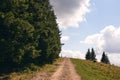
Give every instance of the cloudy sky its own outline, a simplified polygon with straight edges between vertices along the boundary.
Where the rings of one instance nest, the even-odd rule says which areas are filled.
[[[61,54],[63,55],[61,56],[73,57],[85,59],[84,58],[88,48],[94,48],[96,53],[97,59],[99,61],[104,50],[107,54],[109,58],[111,63],[120,66],[120,4],[119,6],[120,0],[50,0],[51,5],[52,5],[55,12],[56,17],[57,15],[57,20],[59,27],[62,32],[62,36],[61,41],[65,44],[62,48]]]

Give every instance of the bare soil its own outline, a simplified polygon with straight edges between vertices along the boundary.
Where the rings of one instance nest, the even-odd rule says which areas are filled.
[[[39,72],[36,76],[31,79],[32,80],[81,80],[79,75],[77,74],[73,64],[70,59],[66,58],[65,58],[63,62],[60,63],[56,71],[52,74],[47,73],[43,72]]]

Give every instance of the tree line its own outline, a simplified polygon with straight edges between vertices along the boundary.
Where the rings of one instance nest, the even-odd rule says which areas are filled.
[[[1,70],[4,68],[8,67],[13,68],[18,68],[23,67],[30,64],[41,65],[48,63],[52,63],[55,59],[59,57],[59,54],[61,50],[61,43],[60,41],[61,33],[56,22],[56,17],[54,14],[54,12],[51,5],[50,6],[49,0],[0,0],[0,64]]]
[[[91,52],[89,48],[85,56],[86,60],[94,61],[95,63],[97,61],[95,52],[93,48],[92,47]],[[101,58],[101,62],[103,63],[110,64],[110,62],[108,58],[107,53],[106,55],[104,51]]]

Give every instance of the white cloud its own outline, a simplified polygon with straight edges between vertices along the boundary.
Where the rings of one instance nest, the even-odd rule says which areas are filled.
[[[112,54],[109,54],[108,56],[110,60],[110,63],[116,65],[120,66],[120,54],[116,53]]]
[[[65,29],[69,27],[78,27],[80,22],[86,21],[85,16],[86,14],[90,12],[89,5],[90,7],[90,0],[50,0],[51,5],[53,5],[53,8],[57,17],[57,21],[59,25],[60,28],[64,28]]]
[[[81,41],[81,43],[90,44],[94,44],[96,47],[97,48],[103,51],[103,50],[110,53],[120,53],[120,45],[119,47],[120,41],[120,27],[115,27],[112,25],[106,27],[98,33],[96,34],[91,35],[87,37],[86,37],[84,41]]]
[[[62,50],[60,54],[60,56],[64,57],[75,58],[79,58],[84,59],[85,55],[86,54],[82,54],[82,53],[78,51],[66,50]]]
[[[65,42],[69,40],[71,38],[68,36],[61,36],[61,42]]]
[[[99,42],[101,39],[101,34],[95,34],[91,36],[87,36],[85,40],[84,41],[80,41],[80,43],[91,44]]]
[[[98,60],[99,61],[100,61],[102,54],[103,51],[107,51],[105,52],[107,53],[111,64],[117,65],[120,66],[120,62],[119,64],[120,60],[120,45],[119,47],[120,43],[120,27],[116,27],[112,25],[108,26],[105,27],[105,28],[98,33],[96,34],[91,35],[86,37],[85,40],[81,41],[80,42],[80,43],[89,44],[90,46],[90,44],[95,46],[95,51],[97,56],[96,56]]]

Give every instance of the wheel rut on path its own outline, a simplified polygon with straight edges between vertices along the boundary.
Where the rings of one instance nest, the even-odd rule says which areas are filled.
[[[80,76],[76,72],[74,65],[69,58],[65,58],[64,61],[62,63],[60,63],[57,69],[51,76],[46,75],[45,73],[42,75],[42,73],[38,73],[36,76],[37,76],[30,80],[81,80]],[[42,75],[42,76],[41,76]]]

